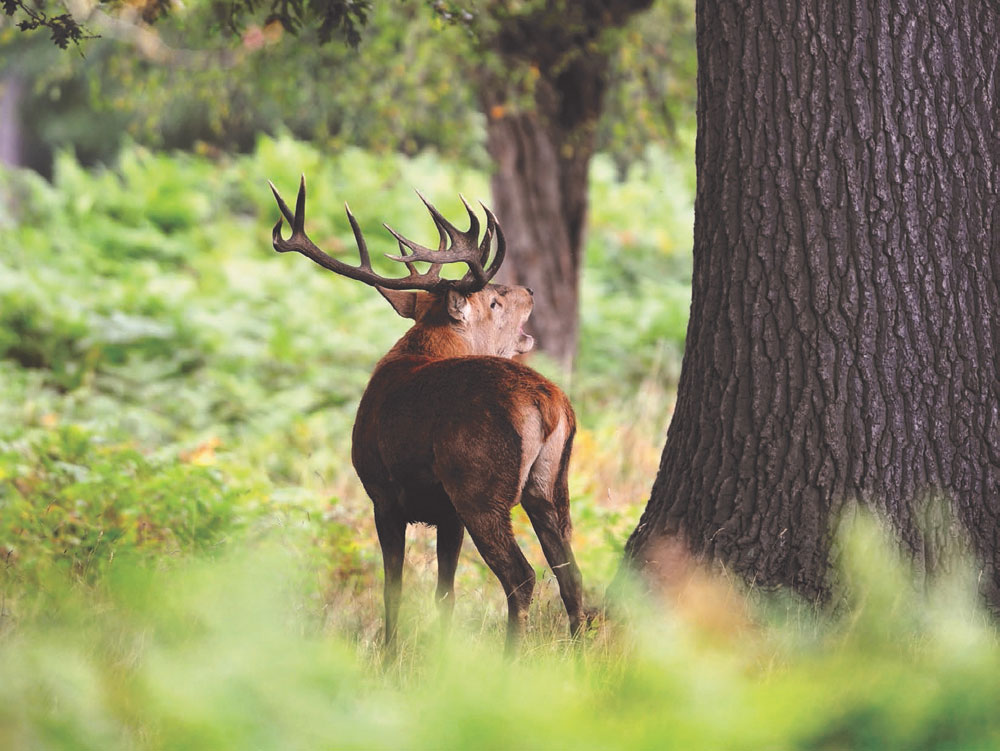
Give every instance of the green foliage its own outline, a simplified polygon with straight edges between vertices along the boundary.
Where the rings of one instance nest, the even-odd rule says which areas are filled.
[[[848,566],[861,575],[851,583],[852,606],[834,617],[792,604],[783,616],[753,616],[752,625],[719,630],[704,607],[633,605],[630,624],[605,624],[572,649],[557,633],[564,626],[554,611],[534,611],[523,658],[505,663],[499,654],[500,624],[477,628],[467,615],[482,604],[459,601],[459,627],[443,645],[436,642],[434,618],[424,610],[420,641],[409,640],[383,670],[369,640],[354,645],[352,614],[337,610],[323,620],[303,593],[309,589],[298,561],[271,544],[214,562],[185,562],[165,571],[122,566],[98,597],[56,589],[46,598],[47,612],[0,641],[0,744],[5,748],[453,748],[732,748],[969,749],[994,747],[1000,736],[995,707],[1000,697],[1000,641],[975,605],[969,577],[938,583],[927,596],[905,587],[888,592],[882,581],[907,582],[910,573],[887,551],[870,521],[847,538]],[[704,602],[720,584],[707,579],[695,587]],[[418,573],[415,585],[429,601],[434,582]],[[369,601],[367,618],[378,618]]]
[[[339,45],[322,45],[316,33],[306,30],[292,37],[278,24],[261,18],[220,52],[185,52],[174,65],[139,58],[119,45],[105,45],[105,60],[90,66],[97,81],[96,100],[107,102],[127,120],[131,137],[156,146],[194,148],[200,142],[227,150],[252,150],[257,133],[286,130],[335,151],[354,145],[380,151],[399,150],[413,155],[428,146],[470,162],[485,163],[482,127],[473,87],[464,76],[461,55],[469,49],[460,30],[443,28],[418,3],[383,3],[376,5],[365,31],[365,42],[358,51]],[[219,41],[203,32],[214,7],[200,2],[159,30],[170,49],[189,47],[218,49]],[[130,94],[138,86],[145,94],[140,100]]]
[[[90,37],[85,29],[69,13],[54,13],[46,12],[46,2],[36,2],[27,4],[21,0],[3,0],[0,4],[6,16],[15,19],[15,25],[22,32],[44,30],[49,33],[51,43],[64,50],[71,44],[78,45],[82,39]]]
[[[626,389],[631,389],[649,373],[662,372],[669,379],[677,380],[686,331],[690,301],[690,269],[693,179],[670,153],[650,148],[644,161],[632,167],[624,181],[616,181],[611,159],[602,154],[595,158],[592,168],[591,208],[587,263],[601,272],[591,273],[589,267],[583,274],[579,372],[583,378],[600,377],[604,390],[618,378]]]
[[[658,0],[650,10],[638,15],[614,36],[611,51],[610,83],[597,136],[601,150],[612,155],[619,168],[642,162],[650,144],[668,144],[673,149],[685,149],[694,144],[696,97],[697,61],[695,42],[695,4],[682,0]],[[685,156],[693,163],[693,152]]]
[[[73,149],[86,163],[112,162],[125,137],[158,148],[252,151],[258,133],[290,132],[332,153],[353,146],[415,154],[428,147],[479,169],[489,166],[480,93],[486,71],[521,91],[527,104],[538,76],[537,59],[498,58],[478,35],[494,34],[495,16],[514,20],[531,14],[532,4],[465,3],[449,12],[456,18],[471,12],[475,20],[456,24],[443,19],[449,11],[439,3],[387,2],[373,4],[358,50],[339,44],[321,44],[321,32],[307,26],[290,35],[283,20],[266,14],[263,5],[241,1],[225,3],[195,2],[177,6],[155,26],[155,38],[138,29],[87,42],[86,57],[62,54],[40,39],[34,44],[12,29],[0,27],[0,50],[10,75],[22,76],[28,84],[22,116],[31,164],[46,171],[45,149]],[[636,15],[623,30],[603,30],[599,47],[611,56],[610,87],[597,133],[599,150],[612,154],[620,172],[643,158],[647,144],[685,145],[693,142],[695,59],[692,4],[661,0],[649,12]],[[243,4],[257,8],[252,14],[238,13],[240,32],[235,34],[227,9]],[[309,3],[280,3],[291,12]],[[556,71],[562,62],[549,60]]]
[[[223,164],[191,156],[166,157],[137,148],[123,152],[116,169],[87,173],[68,155],[58,159],[53,188],[24,172],[11,176],[22,220],[4,233],[5,249],[0,261],[0,356],[38,373],[50,387],[71,393],[85,386],[102,395],[120,395],[139,423],[160,424],[165,412],[175,437],[222,423],[236,429],[258,419],[266,421],[276,401],[284,415],[311,413],[327,404],[342,405],[356,397],[371,364],[401,330],[366,288],[333,280],[307,264],[275,255],[268,250],[270,225],[277,215],[265,179],[291,193],[301,170],[309,175],[311,234],[336,253],[352,259],[356,252],[347,220],[335,206],[349,198],[367,236],[390,251],[382,219],[412,234],[429,223],[410,186],[418,186],[450,214],[462,214],[457,192],[486,196],[485,175],[446,166],[429,155],[413,159],[390,156],[376,158],[353,149],[326,160],[313,148],[286,139],[264,140],[255,155]],[[583,340],[580,371],[600,377],[588,385],[599,399],[626,394],[645,377],[663,346],[677,358],[686,323],[686,242],[673,239],[690,215],[682,185],[671,189],[677,200],[665,215],[673,222],[637,233],[671,184],[684,181],[666,155],[652,155],[655,166],[620,183],[602,162],[595,168],[595,205],[584,294]],[[624,380],[607,366],[631,352],[639,354]],[[333,369],[339,377],[315,386]]]
[[[251,152],[258,134],[288,131],[319,144],[326,151],[337,151],[353,146],[414,154],[429,146],[471,164],[485,166],[484,132],[474,84],[465,76],[469,42],[461,30],[444,26],[419,3],[378,3],[365,29],[365,43],[357,50],[338,44],[321,45],[317,29],[300,28],[295,37],[285,31],[280,21],[260,13],[249,19],[241,34],[219,34],[218,3],[196,2],[180,7],[156,26],[156,42],[137,51],[135,46],[112,38],[89,41],[85,58],[61,56],[49,45],[28,43],[11,30],[0,29],[0,55],[10,59],[9,70],[30,82],[25,108],[26,139],[36,148],[72,148],[89,162],[112,162],[125,137],[156,147]],[[94,139],[95,117],[102,123],[101,139]]]
[[[226,486],[218,471],[186,463],[146,456],[128,445],[101,444],[78,426],[66,426],[0,444],[0,556],[6,564],[0,572],[0,592],[30,591],[63,575],[70,580],[92,584],[105,574],[117,554],[151,560],[174,555],[209,550],[237,528],[238,493]]]

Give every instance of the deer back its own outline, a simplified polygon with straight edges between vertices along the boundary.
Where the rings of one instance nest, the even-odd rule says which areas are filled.
[[[353,462],[364,483],[386,480],[403,485],[425,486],[444,482],[446,473],[473,472],[509,487],[510,494],[517,494],[525,470],[523,457],[549,437],[563,423],[570,433],[576,425],[571,406],[560,389],[535,371],[512,360],[486,356],[467,356],[443,359],[410,356],[391,359],[375,371],[358,409],[353,438]]]

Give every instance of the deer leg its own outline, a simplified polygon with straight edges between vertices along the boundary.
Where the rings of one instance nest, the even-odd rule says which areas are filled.
[[[376,512],[375,519],[377,533],[383,556],[384,580],[385,630],[384,635],[385,645],[388,650],[393,649],[396,635],[397,620],[401,596],[402,573],[405,549],[405,534],[406,522],[390,514]]]
[[[582,578],[571,547],[572,526],[569,507],[568,469],[574,429],[561,424],[545,442],[529,472],[526,483],[522,491],[521,502],[533,526],[547,561],[556,577],[568,616],[571,637],[577,637],[584,622],[583,591]]]
[[[464,526],[456,513],[453,518],[440,522],[437,526],[437,547],[438,579],[436,595],[442,626],[445,630],[450,624],[454,606],[454,584],[458,561],[464,537]]]
[[[530,520],[541,545],[545,557],[557,580],[562,598],[569,618],[569,626],[571,637],[576,637],[580,632],[584,621],[582,577],[570,544],[571,528],[568,513],[560,514],[558,509],[546,499],[526,493],[522,497],[522,505]]]
[[[515,651],[527,616],[535,581],[535,572],[522,553],[514,537],[508,509],[500,509],[465,516],[464,522],[478,550],[487,564],[501,582],[507,597],[508,609],[508,621],[506,643],[506,652],[509,656]]]

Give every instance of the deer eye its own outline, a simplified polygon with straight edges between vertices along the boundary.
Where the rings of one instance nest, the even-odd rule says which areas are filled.
[[[495,309],[499,306],[499,302],[498,304],[497,300],[493,300],[490,305],[491,309]]]

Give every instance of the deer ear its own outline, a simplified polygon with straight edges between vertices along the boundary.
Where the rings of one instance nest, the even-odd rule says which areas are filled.
[[[447,293],[447,310],[450,317],[457,322],[463,322],[468,319],[470,304],[465,295],[453,289],[449,289]]]
[[[409,290],[390,290],[376,285],[376,288],[379,292],[390,304],[401,317],[412,319],[416,319],[417,305],[417,292]]]

